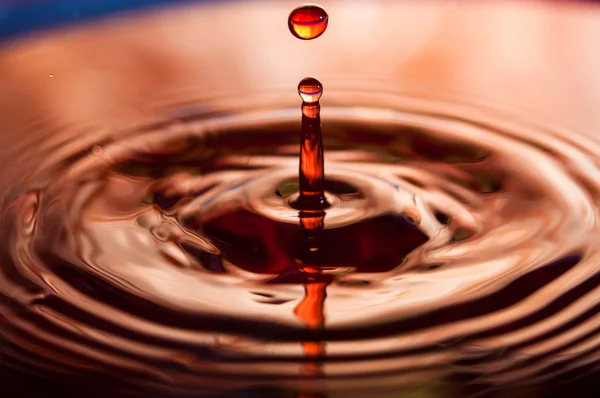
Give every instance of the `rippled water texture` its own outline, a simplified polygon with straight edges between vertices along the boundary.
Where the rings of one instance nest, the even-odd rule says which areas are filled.
[[[313,248],[315,237],[299,227],[298,211],[289,206],[297,191],[300,113],[293,73],[310,65],[257,56],[270,42],[255,46],[241,33],[258,26],[242,20],[231,33],[209,42],[197,32],[218,27],[216,17],[247,18],[243,10],[231,15],[229,6],[208,6],[101,23],[71,32],[59,32],[6,45],[0,56],[3,81],[1,154],[0,351],[4,386],[17,377],[58,379],[83,391],[136,396],[296,396],[311,397],[390,396],[408,392],[430,397],[495,393],[530,396],[597,372],[600,365],[600,241],[597,205],[600,193],[600,144],[594,134],[567,130],[539,114],[552,113],[553,106],[540,98],[540,112],[516,111],[395,93],[384,84],[368,87],[348,65],[323,96],[322,113],[328,207],[318,249]],[[515,29],[536,38],[532,26],[567,26],[585,13],[575,6],[454,8],[430,6],[403,6],[392,11],[421,20],[412,33],[421,38],[393,58],[384,49],[381,58],[410,76],[415,64],[429,65],[431,54],[444,54],[438,36],[458,31],[452,21],[481,21],[503,13]],[[292,44],[285,24],[286,6],[270,3],[261,22],[279,18],[279,26],[267,21],[256,33],[271,39],[273,51]],[[537,92],[539,98],[562,92],[574,84],[549,80],[545,91],[515,83],[513,92]],[[595,126],[584,118],[587,108],[576,101],[552,115],[562,120],[578,115],[577,125]],[[579,75],[594,89],[579,89],[579,101],[598,104],[597,72]],[[440,55],[436,68],[446,72],[465,58]],[[528,74],[524,44],[512,48],[516,63]],[[493,72],[511,82],[505,67],[490,67],[483,76]],[[324,60],[322,82],[337,66]],[[269,72],[275,75],[263,88],[257,75]],[[600,13],[584,10],[597,18],[589,25],[600,31]],[[476,86],[483,92],[492,86],[482,76]],[[368,49],[357,40],[351,58]],[[328,14],[343,16],[345,8],[331,6]],[[482,32],[492,41],[497,24]]]

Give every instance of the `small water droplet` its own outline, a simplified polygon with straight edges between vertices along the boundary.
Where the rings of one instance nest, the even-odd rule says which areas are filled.
[[[92,149],[92,153],[95,155],[102,155],[103,153],[103,149],[102,147],[98,145],[94,145]]]
[[[302,5],[291,12],[288,18],[288,26],[292,34],[297,38],[304,40],[309,40],[314,39],[322,35],[326,30],[328,23],[328,15],[324,9],[317,5]]]
[[[54,74],[51,74],[49,75],[51,79],[52,78],[54,77]]]
[[[307,77],[300,82],[298,86],[298,92],[303,101],[307,103],[313,103],[317,102],[321,98],[323,91],[323,87],[321,83],[316,79],[311,77]]]

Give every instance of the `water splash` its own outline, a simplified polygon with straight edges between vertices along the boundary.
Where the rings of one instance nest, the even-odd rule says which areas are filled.
[[[5,206],[2,232],[1,267],[2,354],[11,369],[34,374],[109,374],[139,391],[162,391],[177,394],[242,389],[264,383],[283,389],[324,392],[357,387],[379,388],[460,377],[493,388],[536,385],[597,366],[598,258],[596,205],[600,184],[596,165],[600,149],[592,144],[562,139],[546,130],[485,120],[436,116],[435,108],[424,113],[332,107],[329,114],[326,196],[330,202],[317,245],[293,246],[303,234],[297,211],[289,205],[297,193],[297,110],[261,112],[262,122],[250,131],[247,116],[213,118],[126,134],[117,142],[92,145],[89,151],[71,155],[61,151],[64,161],[43,172],[44,180]],[[172,134],[156,134],[169,128]]]

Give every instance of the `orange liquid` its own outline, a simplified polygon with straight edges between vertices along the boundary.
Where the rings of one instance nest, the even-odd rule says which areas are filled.
[[[296,8],[292,11],[288,19],[288,25],[291,32],[294,36],[302,40],[309,40],[314,39],[322,35],[325,31],[328,24],[328,16],[324,9],[315,5],[307,5]]]

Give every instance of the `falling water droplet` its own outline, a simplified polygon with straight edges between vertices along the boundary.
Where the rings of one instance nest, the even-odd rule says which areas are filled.
[[[328,15],[324,9],[317,5],[302,5],[291,12],[288,18],[288,26],[292,34],[296,37],[303,40],[309,40],[314,39],[322,35],[326,30],[328,23]]]
[[[316,79],[311,77],[307,77],[300,82],[298,86],[298,92],[303,101],[307,103],[313,103],[318,102],[323,92],[323,87],[321,83]]]

